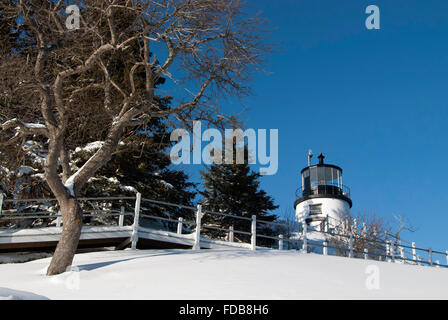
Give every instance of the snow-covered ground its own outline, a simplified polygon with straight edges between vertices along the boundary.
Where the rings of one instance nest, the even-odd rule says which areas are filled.
[[[34,260],[48,257],[52,257],[52,253],[44,252],[18,252],[16,253],[0,253],[0,264],[13,263],[21,263]]]
[[[58,276],[46,277],[45,272],[51,258],[32,261],[22,264],[0,264],[0,298],[15,299],[19,298],[30,299],[46,298],[53,299],[448,299],[448,269],[395,264],[312,254],[304,254],[296,251],[260,250],[255,252],[244,250],[147,250],[137,251],[128,250],[124,251],[108,251],[78,254],[75,258],[73,271]]]

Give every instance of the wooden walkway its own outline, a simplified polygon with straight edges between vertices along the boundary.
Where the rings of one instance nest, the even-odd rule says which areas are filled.
[[[0,231],[0,252],[21,251],[49,249],[55,248],[62,232],[62,227],[49,227],[43,228]],[[103,226],[95,227],[87,226],[82,229],[79,248],[96,247],[107,247],[114,246],[118,248],[125,247],[130,243],[133,230],[133,226]],[[145,249],[154,248],[192,248],[195,242],[194,234],[180,234],[172,232],[139,227],[138,234],[137,248]],[[200,243],[200,247],[209,249],[238,248],[250,248],[250,244],[236,243],[228,242],[201,237]]]

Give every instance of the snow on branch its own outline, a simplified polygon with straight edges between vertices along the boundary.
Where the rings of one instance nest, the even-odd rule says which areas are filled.
[[[19,136],[34,135],[39,135],[48,136],[48,131],[45,125],[37,123],[26,123],[16,118],[4,122],[1,126],[2,130],[5,131],[11,129],[17,130],[16,131],[16,135],[15,137]]]
[[[103,146],[104,142],[105,141],[97,141],[90,143],[83,147],[78,147],[75,149],[75,153],[82,152],[82,151],[89,152],[95,151],[99,149]]]

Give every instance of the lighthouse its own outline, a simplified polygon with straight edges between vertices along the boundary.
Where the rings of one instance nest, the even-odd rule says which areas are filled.
[[[335,165],[324,163],[325,156],[321,153],[318,158],[318,164],[311,165],[312,153],[310,149],[308,156],[308,166],[301,171],[301,176],[302,186],[297,190],[294,205],[296,215],[296,219],[300,222],[304,222],[313,229],[323,231],[325,221],[330,229],[340,225],[346,218],[349,214],[352,206],[352,201],[350,197],[350,189],[343,184],[343,169]]]

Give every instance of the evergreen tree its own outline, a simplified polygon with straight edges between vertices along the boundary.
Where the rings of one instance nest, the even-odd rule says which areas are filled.
[[[169,155],[169,148],[172,144],[166,122],[156,119],[151,123],[151,131],[143,130],[137,135],[132,135],[128,138],[124,139],[123,143],[119,146],[115,156],[107,165],[100,169],[96,176],[89,181],[84,192],[90,197],[113,196],[133,196],[138,191],[147,199],[168,202],[181,205],[192,206],[196,193],[196,185],[189,181],[189,177],[182,171],[173,169]],[[143,214],[174,219],[181,217],[191,220],[194,215],[193,211],[171,206],[158,205],[145,201],[142,205]],[[82,149],[77,167],[81,167],[95,150],[83,151]],[[171,224],[164,223],[159,227],[164,228]]]
[[[126,128],[115,156],[90,179],[80,196],[90,197],[133,196],[138,191],[146,198],[192,206],[196,195],[195,186],[184,172],[172,169],[168,152],[171,145],[169,127],[163,118],[154,118],[143,126]],[[25,139],[18,139],[16,144],[0,145],[0,190],[8,198],[50,198],[54,197],[44,178],[44,166],[48,151],[48,142],[46,138],[35,136]],[[96,151],[107,136],[109,116],[104,110],[104,93],[94,88],[84,90],[74,97],[72,103],[77,105],[70,116],[66,135],[65,144],[71,159],[70,164],[72,173],[81,168]],[[34,105],[39,105],[37,96],[17,94],[15,90],[31,84],[26,73],[13,74],[6,68],[0,68],[0,79],[2,83],[8,84],[6,92],[0,92],[0,124],[20,112],[23,122],[36,123],[39,112]],[[33,39],[28,36],[29,30],[22,25],[20,33],[13,28],[15,17],[11,12],[10,16],[0,14],[0,54],[12,54],[11,64],[19,65],[26,69],[28,59],[26,50]],[[119,50],[111,53],[106,65],[114,82],[124,89],[129,91],[129,64],[135,57],[144,55],[144,44],[142,40],[138,43],[134,42],[128,46],[126,51]],[[145,203],[145,214],[168,217],[175,219],[179,216],[192,218],[191,211],[176,207],[156,206]],[[123,32],[119,35],[123,38],[136,21],[130,11],[116,11],[114,15],[114,23]],[[137,89],[144,88],[146,73],[142,67],[134,73],[134,84]],[[86,83],[105,77],[100,69],[94,69],[88,73],[80,76]],[[171,97],[154,96],[154,102],[160,110],[166,110],[170,108]],[[53,203],[45,203],[32,210],[57,213],[58,207]],[[120,209],[118,208],[106,208],[105,204],[90,203],[81,205],[87,212],[92,209]],[[60,59],[55,50],[50,57],[59,65],[70,64],[74,61]],[[10,207],[19,211],[30,211],[29,207],[9,203]],[[86,218],[87,223],[101,223],[111,219],[98,218],[92,219]],[[165,77],[159,77],[153,85],[157,88],[165,83]],[[107,33],[110,26],[103,21],[99,29]],[[110,97],[112,101],[121,99],[120,93],[113,92]],[[53,219],[39,220],[39,226],[51,223]],[[0,129],[0,142],[7,138]],[[129,200],[127,211],[133,211]],[[0,4],[6,4],[9,0],[0,0]],[[27,225],[36,224],[36,221],[30,220]],[[61,47],[64,43],[57,43],[55,47]]]
[[[199,193],[203,196],[203,204],[205,209],[221,213],[231,214],[242,217],[251,218],[254,214],[259,221],[273,222],[278,217],[268,212],[278,208],[274,201],[264,190],[260,189],[260,180],[261,176],[250,168],[247,161],[243,164],[225,164],[223,160],[223,164],[214,164],[206,168],[206,170],[201,172],[204,186],[204,190]],[[247,220],[237,219],[231,217],[205,214],[203,218],[204,224],[227,229],[233,225],[235,231],[239,231],[250,232],[251,221]],[[257,233],[268,235],[272,235],[272,229],[266,224],[257,223]],[[204,231],[214,237],[224,237],[226,233],[209,229]],[[246,235],[235,233],[234,236],[236,240],[247,242],[250,237]],[[266,245],[273,244],[269,239],[258,238],[257,243]],[[245,151],[247,160],[247,148]]]
[[[101,169],[88,183],[81,196],[92,198],[99,197],[117,197],[121,196],[134,197],[138,190],[147,199],[169,202],[183,205],[192,206],[196,195],[196,185],[189,181],[189,177],[183,172],[172,168],[168,152],[171,144],[168,128],[162,121],[157,121],[151,128],[152,132],[144,131],[137,135],[132,135],[124,139],[118,148],[116,156]],[[0,165],[0,190],[8,199],[15,198],[23,199],[30,198],[54,198],[44,179],[44,167],[46,143],[30,140],[25,143],[24,147],[29,149],[19,166],[15,168],[10,168]],[[195,212],[177,207],[163,205],[159,206],[146,202],[142,206],[143,214],[174,219],[182,217],[192,220]],[[86,144],[85,148],[77,148],[72,152],[70,165],[74,171],[83,165],[96,151],[101,145],[100,141]],[[112,206],[104,201],[88,201],[81,204],[86,213],[92,210],[119,211],[122,204],[128,212],[133,212],[134,201],[113,202]],[[8,209],[14,209],[18,212],[45,211],[56,214],[59,209],[54,202],[42,202],[42,206],[8,203]],[[44,226],[52,223],[54,219],[27,219],[26,223],[19,221],[10,221],[10,227],[17,223],[21,228],[35,226]],[[93,218],[86,218],[84,222],[88,224],[101,224],[110,222],[118,218],[97,217]],[[159,227],[165,228],[171,224],[165,223]]]
[[[116,156],[97,172],[89,181],[80,195],[89,197],[132,196],[138,191],[146,198],[178,204],[192,206],[196,195],[195,186],[184,172],[172,169],[169,154],[169,147],[174,143],[170,141],[170,128],[163,118],[154,118],[143,126],[127,127],[116,152]],[[34,136],[19,141],[15,144],[2,146],[0,150],[0,190],[8,198],[55,198],[44,179],[44,165],[48,150],[48,142],[45,138]],[[104,124],[109,116],[105,111],[91,106],[103,104],[104,94],[86,90],[75,98],[78,108],[73,111],[72,121],[69,121],[65,144],[71,157],[70,166],[72,172],[77,172],[98,149],[106,137],[108,128]],[[14,94],[14,88],[28,83],[21,78],[8,77],[0,71],[0,79],[10,82],[11,92],[0,93],[0,123],[11,117],[10,113],[17,109],[23,109],[33,98]],[[146,202],[143,208],[146,214],[176,219],[180,216],[191,219],[194,214],[189,210],[173,207],[151,205]],[[125,73],[125,67],[117,61],[114,65],[114,82],[124,86],[129,75]],[[154,99],[160,110],[170,109],[171,97],[163,97],[156,95]],[[47,211],[56,214],[59,209],[55,204],[42,203],[42,206],[34,206],[33,211]],[[54,219],[28,220],[26,224],[20,223],[20,228],[34,225],[43,226],[52,223]],[[81,205],[86,212],[93,209],[108,209],[119,210],[119,207],[108,208],[105,204],[90,203]],[[139,87],[144,86],[145,72],[141,70],[135,73],[135,85]],[[111,218],[86,218],[85,223],[107,223]],[[23,120],[30,123],[35,123],[35,113],[32,108]],[[131,55],[143,54],[141,46],[135,45],[127,52]],[[14,209],[18,212],[29,211],[29,206],[19,206],[15,204],[9,204],[10,209]],[[86,78],[93,78],[102,76],[98,70],[90,73]],[[165,83],[165,78],[160,77],[155,84],[157,88]],[[21,52],[21,45],[17,40],[13,42],[16,51]],[[133,212],[130,200],[125,205],[128,211]],[[22,60],[27,58],[19,56],[16,64],[25,64]],[[131,23],[126,17],[120,17],[121,23]],[[0,16],[0,30],[4,25]],[[118,51],[117,56],[124,54]],[[88,100],[89,104],[81,103]],[[14,220],[8,225],[15,224]],[[0,135],[4,133],[0,129]]]

